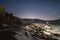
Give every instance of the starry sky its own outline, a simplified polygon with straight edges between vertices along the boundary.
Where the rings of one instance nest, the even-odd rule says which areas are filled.
[[[25,18],[38,19],[47,20],[51,20],[60,19],[60,0],[0,0],[0,4],[2,4],[5,8],[8,13],[13,13],[13,15],[21,18]]]

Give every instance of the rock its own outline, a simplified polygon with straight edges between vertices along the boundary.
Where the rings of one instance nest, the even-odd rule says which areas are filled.
[[[16,33],[14,31],[10,30],[0,30],[0,40],[18,40],[14,37]]]

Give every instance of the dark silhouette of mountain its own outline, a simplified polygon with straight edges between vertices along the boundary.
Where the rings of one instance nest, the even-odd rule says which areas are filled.
[[[21,18],[19,19],[24,23],[44,23],[49,22],[49,24],[56,25],[60,25],[60,19],[53,20],[45,21],[47,20],[35,19],[27,19],[23,18],[25,19]]]
[[[25,19],[20,18],[20,20],[24,23],[45,23],[46,21],[45,20],[37,19],[27,19],[23,18]]]
[[[55,25],[60,25],[60,19],[55,19],[57,20],[52,20],[48,21],[50,24]]]

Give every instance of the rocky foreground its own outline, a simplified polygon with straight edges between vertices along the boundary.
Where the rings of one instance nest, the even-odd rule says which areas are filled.
[[[39,27],[31,25],[24,25],[20,27],[20,30],[13,30],[3,27],[0,23],[0,40],[59,40],[55,38],[52,36],[55,35],[59,36],[56,34],[53,34],[53,35],[49,34],[50,35],[46,34],[45,35],[46,31],[46,30],[43,29]],[[43,32],[45,31],[45,33]]]

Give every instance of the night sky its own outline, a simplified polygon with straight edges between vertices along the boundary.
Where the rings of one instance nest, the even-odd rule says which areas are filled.
[[[33,18],[38,19],[49,20],[60,19],[60,0],[0,0],[0,3],[4,5],[5,8],[8,13],[13,13],[13,15],[14,15],[21,18]]]

